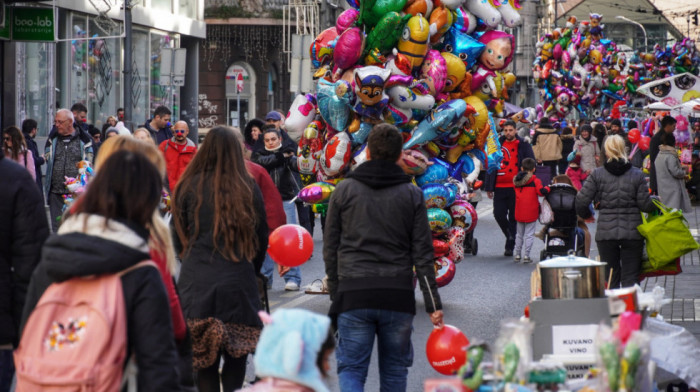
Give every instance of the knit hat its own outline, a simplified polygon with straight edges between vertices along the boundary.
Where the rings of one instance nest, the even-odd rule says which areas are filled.
[[[573,159],[570,163],[569,166],[573,168],[577,168],[580,166],[581,160],[581,156],[578,154],[576,154]]]
[[[552,129],[553,127],[548,117],[542,117],[539,121],[538,126],[540,127],[538,128]]]
[[[317,392],[328,392],[328,387],[324,384],[322,375],[316,363],[319,352],[328,335],[330,320],[327,316],[321,315],[302,309],[279,309],[271,316],[272,322],[265,325],[257,345],[254,360],[256,375],[261,378],[268,377],[273,377],[290,381],[306,386]]]

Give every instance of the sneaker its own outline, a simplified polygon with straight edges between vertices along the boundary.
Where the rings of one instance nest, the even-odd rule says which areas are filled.
[[[521,256],[519,255],[515,255],[513,260],[514,260],[515,263],[519,263],[521,260]]]
[[[294,282],[290,281],[285,284],[285,291],[299,291],[300,287],[298,286],[300,285]]]
[[[526,264],[532,263],[532,259],[528,256],[524,256],[526,257],[523,257],[523,263]]]
[[[513,256],[513,250],[511,249],[506,249],[504,252],[504,256]]]

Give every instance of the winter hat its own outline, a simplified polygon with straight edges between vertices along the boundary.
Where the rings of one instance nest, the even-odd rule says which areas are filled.
[[[294,382],[308,387],[317,392],[328,392],[321,373],[317,365],[317,358],[322,345],[327,338],[331,320],[326,316],[301,309],[279,309],[271,316],[272,322],[265,325],[257,345],[254,360],[256,375],[261,378],[268,377],[274,377]]]
[[[540,129],[541,128],[548,129],[552,129],[553,127],[548,117],[542,117],[539,121],[538,125]]]
[[[569,166],[573,168],[577,168],[580,166],[581,160],[581,156],[578,154],[576,154],[573,159],[570,163]]]
[[[276,121],[281,121],[282,119],[281,115],[279,112],[273,111],[269,111],[271,112],[268,112],[265,118],[266,121],[271,121],[269,120]]]

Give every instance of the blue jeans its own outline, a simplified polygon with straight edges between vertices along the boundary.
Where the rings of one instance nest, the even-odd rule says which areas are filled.
[[[338,317],[338,326],[337,335],[338,343],[336,352],[338,379],[341,392],[352,392],[363,391],[374,343],[374,337],[377,336],[378,344],[380,387],[381,392],[406,391],[408,368],[413,364],[413,349],[411,341],[413,314],[375,309],[357,309],[341,313]]]
[[[289,200],[284,200],[283,205],[284,211],[286,215],[286,224],[298,224],[299,221],[297,215],[297,208],[295,203],[290,203]],[[260,272],[268,279],[269,284],[272,284],[275,267],[274,261],[267,254]],[[301,286],[301,272],[299,267],[292,267],[283,277],[286,282],[293,282]]]

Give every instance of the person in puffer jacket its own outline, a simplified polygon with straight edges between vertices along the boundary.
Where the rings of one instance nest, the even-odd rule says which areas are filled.
[[[549,187],[544,187],[539,179],[534,175],[536,164],[535,160],[531,158],[525,158],[522,163],[521,171],[515,176],[514,181],[516,200],[515,218],[517,223],[517,232],[515,241],[514,256],[514,262],[520,262],[522,256],[523,263],[528,263],[533,262],[529,256],[534,240],[534,234],[537,221],[539,216],[540,207],[538,196],[546,196],[549,192]]]
[[[592,202],[598,204],[599,214],[597,229],[595,237],[601,260],[606,263],[606,277],[612,272],[612,279],[609,288],[629,287],[637,283],[640,271],[644,241],[636,227],[642,223],[640,212],[651,212],[655,210],[644,175],[639,169],[632,166],[627,157],[625,143],[620,135],[610,135],[606,140],[604,147],[607,159],[603,167],[595,169],[585,182],[576,199],[576,213],[584,219],[592,216],[588,206]]]
[[[248,392],[329,392],[324,380],[330,368],[329,359],[335,348],[335,340],[330,326],[331,320],[325,316],[301,309],[279,309],[272,316],[260,311],[261,319],[265,325],[257,345],[254,359],[255,375],[261,379],[251,387],[241,390]]]

